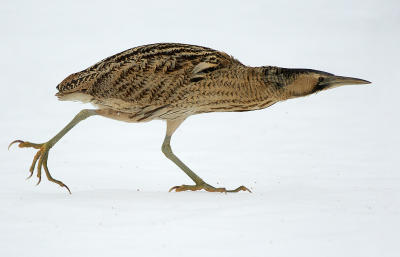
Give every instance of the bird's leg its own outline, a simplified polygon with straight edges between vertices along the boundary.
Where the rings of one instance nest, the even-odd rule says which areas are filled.
[[[9,145],[9,149],[14,143],[18,143],[19,148],[24,148],[31,147],[39,150],[34,157],[30,169],[30,174],[28,178],[32,177],[37,161],[38,163],[37,170],[38,184],[41,182],[42,166],[45,172],[45,173],[48,180],[57,184],[65,188],[71,193],[68,187],[62,182],[53,178],[50,173],[47,164],[47,162],[49,151],[61,138],[77,124],[81,121],[89,117],[97,114],[96,110],[84,109],[77,114],[72,121],[67,124],[61,131],[48,141],[45,143],[38,144],[20,140],[15,140]]]
[[[247,191],[252,192],[244,186],[241,186],[233,190],[228,190],[224,188],[216,188],[208,184],[202,179],[197,175],[178,158],[172,151],[170,144],[171,136],[179,126],[185,119],[181,119],[179,120],[167,120],[167,131],[166,136],[162,145],[162,151],[168,159],[172,161],[186,173],[195,183],[195,185],[186,185],[176,186],[172,187],[169,191],[175,190],[177,192],[185,191],[189,190],[194,191],[203,189],[209,192],[232,192]]]

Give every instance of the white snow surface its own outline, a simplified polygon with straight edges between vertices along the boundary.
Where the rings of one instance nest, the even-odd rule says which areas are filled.
[[[97,256],[177,256],[378,257],[400,256],[399,240],[400,236],[399,102],[400,88],[399,64],[400,26],[400,5],[398,1],[161,1],[13,1],[3,0],[0,11],[1,90],[0,127],[0,256]],[[43,177],[40,185],[36,186],[36,175],[25,181],[35,150],[14,147],[7,151],[7,146],[14,138],[40,143],[47,141],[81,110],[91,106],[72,102],[60,102],[54,97],[56,85],[69,74],[83,69],[106,57],[131,47],[155,42],[181,42],[207,46],[228,52],[245,64],[254,66],[269,65],[318,69],[340,75],[356,77],[373,81],[370,85],[347,86],[299,99],[279,103],[265,110],[241,113],[218,113],[193,116],[183,123],[172,139],[172,147],[177,155],[210,184],[230,188],[246,184],[254,193],[167,192],[171,186],[191,183],[190,179],[162,154],[160,149],[165,132],[165,123],[161,121],[137,124],[130,124],[99,117],[92,117],[82,122],[69,133],[50,151],[49,166],[52,175],[69,185],[73,195]]]

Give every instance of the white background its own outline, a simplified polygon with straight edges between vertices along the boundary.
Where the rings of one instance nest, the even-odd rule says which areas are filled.
[[[2,1],[0,11],[1,94],[0,129],[0,256],[251,256],[342,257],[399,256],[400,221],[399,112],[400,5],[398,1],[161,1],[114,1]],[[370,85],[348,86],[277,104],[267,109],[255,112],[206,114],[191,117],[179,128],[172,141],[174,152],[210,184],[232,188],[243,184],[252,189],[253,193],[224,194],[201,192],[167,193],[170,187],[192,181],[160,152],[166,125],[161,121],[138,124],[129,124],[94,116],[81,123],[62,139],[50,152],[49,165],[52,175],[70,186],[73,194],[44,179],[36,188],[36,177],[25,181],[35,151],[31,149],[7,148],[9,142],[16,138],[41,143],[51,138],[80,110],[91,106],[70,102],[60,102],[54,97],[56,85],[69,74],[83,69],[106,57],[131,47],[156,42],[181,42],[207,46],[230,53],[245,64],[253,66],[267,65],[317,69],[341,75],[358,77],[372,81]]]

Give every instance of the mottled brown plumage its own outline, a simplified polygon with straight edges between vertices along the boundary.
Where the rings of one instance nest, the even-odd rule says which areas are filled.
[[[130,120],[134,122],[156,119],[174,119],[199,113],[221,111],[246,111],[264,108],[280,100],[280,87],[296,76],[288,78],[279,73],[281,69],[273,67],[263,67],[255,68],[246,66],[225,53],[203,47],[180,44],[154,44],[134,48],[112,56],[80,72],[71,75],[56,87],[60,90],[56,95],[62,100],[80,100],[92,102],[102,109],[128,114]],[[265,76],[267,70],[269,75]]]
[[[176,164],[196,183],[192,186],[186,185],[171,188],[177,191],[204,189],[208,191],[235,192],[248,189],[242,186],[234,190],[227,190],[223,188],[215,188],[207,184],[173,154],[170,145],[171,136],[178,127],[188,116],[201,113],[214,112],[251,111],[265,108],[279,101],[311,94],[323,90],[345,84],[364,84],[370,82],[363,80],[337,76],[325,72],[307,69],[289,69],[270,66],[256,67],[245,66],[228,54],[205,47],[184,44],[162,43],[136,47],[107,58],[82,71],[70,75],[57,86],[58,91],[57,95],[60,100],[74,100],[93,103],[99,109],[82,111],[59,133],[45,144],[38,144],[17,140],[20,147],[32,147],[40,150],[35,156],[30,171],[32,176],[36,161],[39,161],[38,170],[39,183],[41,176],[41,168],[43,167],[49,180],[65,187],[65,184],[52,178],[47,167],[47,159],[50,148],[64,135],[81,120],[93,115],[100,115],[110,118],[130,122],[139,122],[157,119],[167,120],[167,134],[162,147],[164,154]]]

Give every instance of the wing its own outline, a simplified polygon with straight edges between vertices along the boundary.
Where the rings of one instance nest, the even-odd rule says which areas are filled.
[[[242,65],[241,63],[225,53],[208,48],[192,45],[168,43],[161,43],[142,46],[133,48],[107,58],[82,71],[69,76],[57,86],[58,92],[58,96],[74,93],[82,93],[92,96],[98,101],[102,99],[115,99],[143,106],[149,105],[168,104],[168,102],[174,101],[174,96],[178,96],[177,92],[189,83],[196,82],[203,79],[206,74],[218,69],[224,68],[234,65]]]

